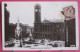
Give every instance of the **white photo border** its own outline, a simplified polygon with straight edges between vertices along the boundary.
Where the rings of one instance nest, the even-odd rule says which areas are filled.
[[[76,16],[76,22],[75,20],[76,24],[76,47],[56,47],[49,49],[34,49],[22,48],[12,48],[8,47],[10,48],[5,48],[5,37],[4,39],[5,35],[4,30],[5,29],[4,24],[4,3],[7,3],[7,0],[6,2],[2,2],[2,49],[4,50],[8,50],[21,51],[19,50],[27,51],[31,51],[36,50],[34,51],[39,50],[78,50],[79,48],[79,30],[78,17],[78,9],[79,11],[78,6],[78,2],[76,1],[25,1],[28,2],[73,2],[77,4],[76,8],[77,7],[76,13],[77,11]],[[9,1],[8,0],[8,2],[9,2]]]

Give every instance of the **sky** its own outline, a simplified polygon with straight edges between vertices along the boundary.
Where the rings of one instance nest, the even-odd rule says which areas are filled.
[[[43,19],[52,20],[58,20],[56,19],[61,20],[61,17],[59,16],[60,10],[61,12],[63,8],[67,6],[71,6],[72,5],[75,9],[76,11],[77,9],[77,2],[3,2],[7,4],[7,10],[10,12],[9,23],[15,23],[13,24],[17,23],[18,18],[19,20],[19,22],[23,24],[28,24],[30,26],[34,26],[34,13],[35,15],[34,10],[35,8],[33,7],[37,4],[39,4],[41,7],[41,21],[45,20]],[[76,12],[76,14],[77,14],[77,13]]]

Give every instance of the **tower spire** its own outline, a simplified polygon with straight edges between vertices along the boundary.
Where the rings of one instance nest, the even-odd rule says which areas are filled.
[[[17,26],[19,26],[19,18],[18,16],[17,22]]]

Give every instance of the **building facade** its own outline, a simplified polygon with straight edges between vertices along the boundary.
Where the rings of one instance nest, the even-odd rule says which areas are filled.
[[[5,27],[5,35],[6,33],[5,37],[5,41],[8,41],[8,38],[10,38],[9,35],[10,37],[9,30],[9,20],[10,14],[8,10],[6,9],[7,5],[5,2],[4,7],[4,18],[5,22],[4,20],[5,24],[4,23]]]
[[[65,30],[64,22],[51,22],[47,20],[44,20],[44,22],[41,22],[41,6],[38,4],[36,4],[35,9],[35,15],[34,26],[34,30],[33,35],[34,39],[43,39],[56,40],[65,40],[65,31],[64,28]]]

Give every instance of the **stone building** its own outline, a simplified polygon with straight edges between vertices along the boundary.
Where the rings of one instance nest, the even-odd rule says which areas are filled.
[[[4,7],[4,15],[5,25],[4,23],[5,27],[5,35],[6,33],[5,37],[5,41],[9,40],[7,39],[11,37],[8,36],[10,35],[9,32],[9,17],[10,15],[8,10],[6,9],[7,5],[5,2]]]
[[[43,39],[56,40],[65,40],[65,34],[64,30],[65,32],[64,28],[65,30],[64,22],[51,22],[47,20],[43,20],[45,21],[41,22],[41,6],[38,4],[36,4],[35,9],[34,13],[35,11],[35,15],[34,19],[35,17],[34,24],[34,30],[33,35],[34,39]]]

